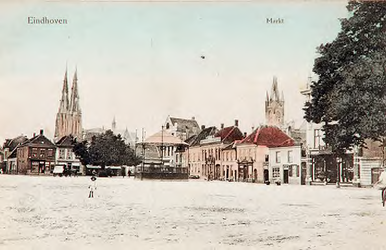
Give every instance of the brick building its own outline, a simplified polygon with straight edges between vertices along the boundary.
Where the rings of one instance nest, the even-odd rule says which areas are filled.
[[[26,141],[22,144],[17,147],[16,157],[17,159],[17,172],[24,174],[50,174],[55,164],[55,160],[56,148],[55,144],[45,137],[41,129],[39,134]]]

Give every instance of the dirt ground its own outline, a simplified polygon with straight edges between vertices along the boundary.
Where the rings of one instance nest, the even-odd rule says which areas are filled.
[[[207,182],[198,180],[182,181],[143,181],[125,178],[98,178],[95,198],[88,198],[90,177],[40,177],[0,175],[0,250],[29,249],[115,249],[302,249],[386,249],[386,207],[382,207],[379,189],[344,187],[338,189],[333,186],[304,186],[284,185],[280,186],[245,183]]]

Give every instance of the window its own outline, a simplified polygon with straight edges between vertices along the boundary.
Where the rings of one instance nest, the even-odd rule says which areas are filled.
[[[39,154],[40,158],[44,158],[45,156],[45,149],[40,149],[40,156]]]
[[[67,159],[72,159],[72,153],[70,149],[68,149],[67,152]]]
[[[280,168],[276,167],[278,168],[273,168],[272,171],[272,177],[275,178],[280,178]]]
[[[289,151],[288,152],[288,163],[292,163],[293,161],[293,151],[291,150]]]
[[[292,177],[293,175],[293,167],[291,164],[288,168],[288,173],[289,177]]]
[[[229,158],[229,152],[226,152],[226,159],[228,162]]]
[[[315,129],[314,132],[314,148],[320,148],[321,144],[321,130],[319,129]]]
[[[280,151],[277,151],[276,154],[276,163],[280,163],[281,162],[280,155]]]
[[[37,148],[32,148],[32,157],[37,157]]]
[[[265,155],[265,162],[268,162],[269,160],[269,155]]]
[[[300,166],[298,165],[294,165],[295,168],[296,166],[296,177],[300,177]]]
[[[65,150],[64,149],[60,149],[59,152],[59,159],[64,159],[65,155]]]
[[[53,149],[48,149],[48,156],[51,157],[53,156]]]

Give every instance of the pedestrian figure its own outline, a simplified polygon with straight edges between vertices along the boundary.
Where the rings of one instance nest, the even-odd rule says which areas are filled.
[[[94,189],[95,191],[96,189],[96,177],[94,176],[91,177],[91,182],[89,186],[90,191],[88,199],[89,198],[93,198]]]
[[[128,175],[129,179],[131,175],[131,171],[129,170],[128,170]]]

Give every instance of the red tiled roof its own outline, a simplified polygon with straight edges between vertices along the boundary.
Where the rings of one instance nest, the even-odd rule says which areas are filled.
[[[229,143],[236,141],[234,140],[238,140],[243,139],[243,134],[237,126],[231,126],[222,129],[215,134],[214,137],[220,137],[222,142],[228,143],[226,142],[230,142]]]
[[[242,143],[252,143],[257,145],[261,145],[269,147],[276,147],[293,146],[294,144],[294,140],[278,128],[274,126],[261,126],[254,131],[241,142]]]

